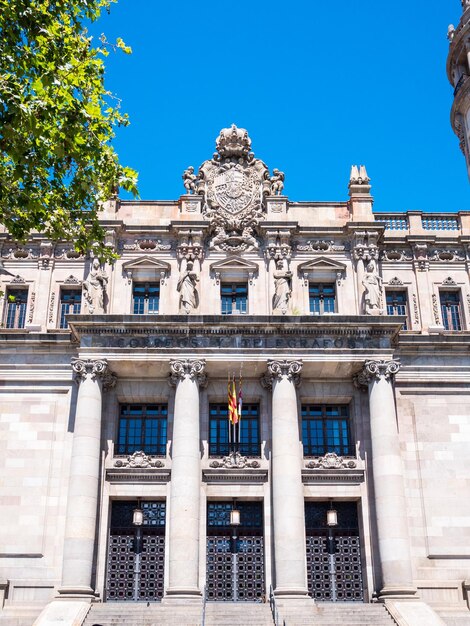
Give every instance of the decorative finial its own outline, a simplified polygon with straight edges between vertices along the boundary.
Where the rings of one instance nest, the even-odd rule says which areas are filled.
[[[447,32],[447,38],[451,44],[452,40],[453,41],[455,34],[455,28],[453,24],[449,24]]]
[[[360,185],[366,185],[370,182],[370,178],[368,177],[366,169],[364,165],[357,166],[353,165],[351,168],[350,180],[349,184]]]

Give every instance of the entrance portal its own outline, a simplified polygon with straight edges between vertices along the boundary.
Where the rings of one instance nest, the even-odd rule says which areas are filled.
[[[140,502],[139,506],[143,513],[143,522],[141,526],[133,526],[133,512],[138,507],[138,502],[120,501],[112,502],[111,521],[108,548],[106,590],[105,596],[107,601],[160,601],[163,595],[164,587],[165,516],[166,508],[165,502]]]
[[[329,502],[305,502],[306,536],[307,574],[309,595],[318,601],[364,601],[360,539],[356,502],[334,502],[334,508],[337,512],[338,525],[329,529],[327,525],[327,512],[330,507]],[[329,532],[333,539],[329,542]]]
[[[234,528],[230,526],[230,513],[233,508],[232,503],[222,502],[209,502],[207,513],[207,580],[206,587],[207,601],[260,601],[265,594],[264,563],[263,513],[262,502],[240,502],[235,506],[240,512],[240,524],[236,530],[236,539],[232,539]]]

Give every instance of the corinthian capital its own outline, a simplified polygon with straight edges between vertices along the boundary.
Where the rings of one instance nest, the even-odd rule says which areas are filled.
[[[383,378],[387,380],[392,380],[401,367],[400,362],[392,359],[387,361],[383,360],[370,360],[366,361],[361,372],[355,376],[354,381],[357,387],[366,386],[371,380],[379,380]]]
[[[205,370],[206,362],[202,359],[199,360],[195,359],[186,359],[182,360],[170,360],[170,384],[176,385],[178,381],[182,381],[186,378],[196,381],[200,386],[204,386],[207,381],[207,376],[204,370]]]
[[[84,381],[88,378],[92,380],[101,379],[104,391],[115,386],[117,378],[115,374],[109,368],[108,362],[104,359],[89,359],[85,360],[77,358],[73,358],[71,362],[76,382],[80,383]]]
[[[272,360],[267,363],[268,372],[262,377],[262,382],[263,386],[267,387],[272,385],[273,380],[280,380],[285,377],[297,387],[300,383],[300,374],[302,367],[302,361],[290,360]]]

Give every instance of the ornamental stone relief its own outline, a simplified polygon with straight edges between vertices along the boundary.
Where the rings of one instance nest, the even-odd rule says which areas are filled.
[[[130,455],[125,458],[127,459],[116,459],[114,462],[114,466],[118,468],[140,468],[144,469],[151,468],[160,468],[164,467],[164,462],[158,459],[154,459],[150,456],[146,455],[143,451],[137,451]]]
[[[388,381],[392,381],[399,370],[401,366],[398,360],[390,359],[392,360],[367,360],[362,369],[353,379],[355,386],[360,389],[368,388],[367,387],[370,382],[374,380],[378,381],[384,379]]]
[[[352,459],[345,459],[335,453],[326,453],[323,457],[319,457],[311,460],[306,463],[306,468],[311,469],[352,469],[357,467],[357,462]]]
[[[296,250],[300,252],[318,252],[322,253],[327,252],[338,252],[348,250],[350,249],[350,244],[343,242],[336,242],[333,240],[309,240],[304,243],[297,243],[295,246]]]
[[[98,379],[102,382],[104,391],[115,386],[117,378],[115,373],[111,372],[107,360],[103,359],[89,359],[85,360],[77,358],[73,358],[71,362],[73,372],[74,372],[76,382],[81,383],[88,379],[94,380]]]
[[[142,239],[126,240],[121,240],[118,244],[118,248],[120,252],[127,251],[142,251],[147,253],[163,251],[169,251],[172,247],[171,243],[163,243],[161,239],[147,238],[140,238]]]
[[[260,382],[264,388],[271,388],[274,380],[280,381],[284,378],[286,378],[296,386],[299,386],[301,379],[300,373],[301,373],[303,363],[299,360],[272,360],[267,362],[268,371],[261,377]]]
[[[255,469],[260,467],[259,461],[255,460],[248,460],[247,457],[243,456],[238,451],[224,457],[220,460],[214,460],[209,463],[209,467],[214,468],[237,469],[243,469],[248,468]]]
[[[196,175],[192,166],[183,172],[183,183],[188,194],[197,194],[203,197],[202,215],[211,222],[209,248],[233,253],[258,249],[259,243],[256,237],[256,229],[261,220],[265,219],[266,207],[265,198],[269,195],[278,195],[282,193],[284,185],[284,174],[275,168],[271,178],[267,166],[251,152],[251,141],[246,130],[233,125],[229,128],[222,129],[216,141],[216,151],[211,159],[206,161],[201,165]]]

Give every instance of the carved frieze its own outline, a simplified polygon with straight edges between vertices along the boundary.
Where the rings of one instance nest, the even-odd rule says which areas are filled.
[[[357,467],[357,462],[353,459],[345,459],[333,452],[332,453],[328,453],[321,457],[316,458],[306,462],[306,468],[313,469],[352,469]]]
[[[414,292],[412,295],[413,302],[414,318],[415,324],[419,326],[419,311],[417,299],[417,296]]]
[[[406,248],[391,248],[389,249],[383,249],[380,255],[382,261],[398,262],[403,261],[410,261],[414,258],[410,250]]]
[[[209,467],[214,468],[237,469],[247,469],[251,468],[256,469],[260,467],[260,462],[256,460],[250,460],[246,457],[242,455],[238,451],[226,456],[219,460],[213,460],[209,463]]]
[[[154,459],[146,454],[142,451],[137,451],[123,459],[119,458],[114,461],[114,467],[121,468],[140,468],[144,469],[151,468],[162,468],[165,466],[164,462],[158,459]]]
[[[433,311],[434,321],[436,325],[440,325],[439,308],[437,295],[436,294],[432,294],[432,305]]]
[[[133,240],[120,240],[118,244],[118,248],[120,252],[127,251],[142,251],[146,253],[165,251],[169,251],[172,247],[172,243],[163,243],[161,239],[149,238],[138,238]]]
[[[428,257],[430,261],[446,262],[465,261],[465,256],[463,250],[446,248],[438,248],[430,250]]]
[[[30,297],[29,308],[28,319],[28,323],[31,324],[33,320],[34,311],[36,295],[35,292],[32,292]]]

